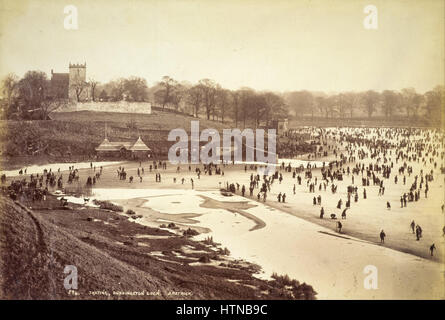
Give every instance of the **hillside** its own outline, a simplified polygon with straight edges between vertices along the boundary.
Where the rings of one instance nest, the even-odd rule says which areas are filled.
[[[59,161],[89,160],[95,157],[95,148],[103,141],[106,127],[109,140],[114,141],[135,141],[140,134],[143,141],[153,150],[155,157],[165,157],[172,142],[167,141],[169,131],[175,128],[182,128],[189,132],[191,121],[199,120],[200,130],[211,128],[219,130],[229,126],[221,123],[169,112],[155,111],[151,114],[142,114],[80,111],[81,112],[52,113],[53,120],[39,121],[0,121],[0,155],[2,169],[18,167],[32,163],[37,164]]]
[[[251,277],[256,267],[246,262],[227,260],[224,256],[200,242],[193,241],[186,237],[177,235],[164,229],[146,227],[132,221],[128,216],[101,209],[89,209],[75,205],[68,210],[58,209],[59,201],[51,197],[31,210],[23,204],[0,196],[0,299],[218,299],[291,299],[297,294],[303,297],[308,293],[313,299],[312,288],[304,284],[293,283],[295,291],[282,289],[290,280],[284,277],[269,281],[261,280]],[[63,285],[65,276],[64,271],[65,265],[73,265],[77,267],[79,277],[77,295],[69,295]],[[143,296],[112,294],[116,292],[146,292]],[[209,263],[195,263],[202,260]],[[99,296],[93,292],[102,292]],[[111,292],[110,296],[102,294]]]

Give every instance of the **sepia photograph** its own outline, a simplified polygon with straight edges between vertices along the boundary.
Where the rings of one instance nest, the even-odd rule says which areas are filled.
[[[0,0],[0,300],[181,300],[172,314],[197,317],[254,315],[271,316],[270,300],[445,300],[445,0],[72,0]],[[197,300],[229,300],[233,303],[217,309],[187,303]],[[250,304],[237,304],[236,300],[252,300]]]

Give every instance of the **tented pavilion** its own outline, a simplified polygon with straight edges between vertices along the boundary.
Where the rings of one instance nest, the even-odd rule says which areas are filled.
[[[139,136],[137,140],[130,149],[130,150],[132,154],[133,158],[141,159],[146,158],[150,156],[151,150],[142,140],[140,136]]]
[[[95,149],[99,157],[127,158],[140,159],[144,159],[150,157],[151,153],[151,149],[143,142],[140,135],[137,140],[134,144],[130,142],[110,142],[107,137],[103,140],[101,144]]]

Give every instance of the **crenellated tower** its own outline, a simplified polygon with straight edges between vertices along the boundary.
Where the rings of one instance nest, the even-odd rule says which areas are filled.
[[[88,86],[86,84],[86,62],[83,64],[73,64],[69,63],[69,98],[72,100],[77,100],[76,89],[79,93],[81,90],[81,99],[84,100],[88,98],[88,94],[89,90]],[[80,90],[81,86],[85,86],[86,87]]]

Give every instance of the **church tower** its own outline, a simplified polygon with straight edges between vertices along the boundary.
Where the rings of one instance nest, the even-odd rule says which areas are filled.
[[[88,96],[89,89],[86,83],[86,62],[83,64],[69,64],[69,96],[70,100],[77,101],[77,93],[81,92],[80,93],[81,100],[87,100]]]

